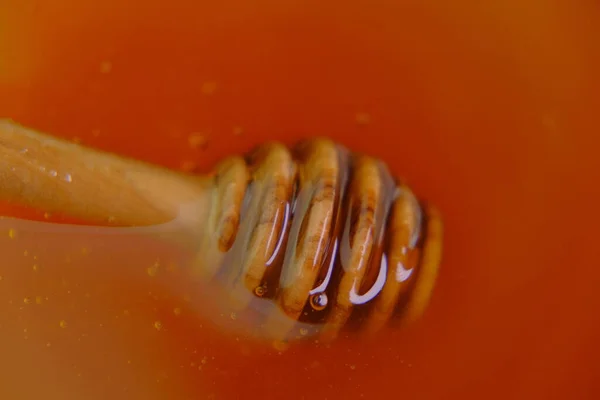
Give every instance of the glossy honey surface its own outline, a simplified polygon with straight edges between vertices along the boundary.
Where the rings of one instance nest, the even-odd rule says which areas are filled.
[[[385,398],[428,399],[594,399],[599,397],[600,251],[597,244],[600,125],[597,120],[600,61],[600,5],[594,1],[361,1],[142,1],[4,0],[0,9],[0,117],[96,147],[173,168],[205,172],[225,156],[242,153],[269,139],[291,144],[307,136],[327,136],[351,148],[382,159],[420,195],[436,203],[445,221],[444,261],[430,308],[418,323],[405,330],[386,330],[375,342],[341,338],[328,348],[306,345],[283,352],[245,338],[226,336],[186,306],[186,294],[169,292],[154,279],[171,268],[168,260],[156,265],[156,254],[166,257],[176,251],[150,237],[124,238],[128,252],[103,252],[101,242],[91,234],[66,243],[56,235],[29,233],[0,223],[0,398],[91,399]],[[2,215],[65,223],[64,218],[3,204]]]

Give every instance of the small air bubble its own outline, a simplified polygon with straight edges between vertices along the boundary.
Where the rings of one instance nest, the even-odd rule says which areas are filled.
[[[158,321],[155,321],[154,324],[154,328],[157,330],[162,330],[163,326],[162,322]]]
[[[57,177],[58,173],[56,170],[50,170],[49,173],[49,175],[53,177]]]
[[[230,315],[230,319],[232,320],[236,320],[237,318],[237,314],[234,312],[233,311]]]
[[[39,266],[36,264],[35,263],[32,267],[33,271],[37,271],[35,272],[39,271]]]
[[[195,171],[197,168],[197,164],[195,161],[189,160],[183,160],[180,165],[180,169],[184,172],[185,172],[189,173]]]
[[[361,112],[356,114],[355,119],[358,125],[366,125],[370,123],[371,122],[371,118],[370,114],[363,112]]]
[[[100,65],[100,73],[105,74],[107,74],[111,72],[112,68],[112,63],[109,61],[102,61]]]
[[[193,149],[205,149],[208,145],[208,138],[204,135],[200,133],[196,132],[192,133],[188,136],[188,142],[189,146]]]
[[[280,354],[287,350],[289,348],[289,344],[287,342],[278,340],[276,342],[275,340],[272,344],[275,350],[277,350]]]
[[[67,327],[67,322],[64,320],[62,320],[59,322],[59,326],[64,329],[65,328]]]
[[[266,294],[266,290],[265,286],[262,285],[257,287],[254,290],[254,292],[257,297],[262,297]]]
[[[318,311],[322,310],[326,308],[328,304],[328,298],[326,293],[314,293],[310,298],[310,303],[313,309]]]
[[[203,94],[207,95],[211,95],[216,91],[217,87],[217,83],[213,81],[207,81],[202,84],[202,88],[201,89]]]
[[[71,174],[67,173],[68,174],[65,174],[64,180],[69,183],[73,182],[72,181],[72,177]]]
[[[31,304],[32,300],[31,297],[25,297],[23,300],[25,304]]]
[[[11,239],[15,239],[17,235],[17,234],[16,230],[11,228],[11,229],[8,230],[8,237]]]
[[[548,114],[544,114],[542,118],[542,125],[547,129],[551,131],[556,131],[557,127],[557,123],[555,118],[552,115]]]

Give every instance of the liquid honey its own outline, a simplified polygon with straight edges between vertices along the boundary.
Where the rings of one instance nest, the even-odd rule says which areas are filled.
[[[178,273],[188,254],[177,245],[165,244],[160,231],[134,232],[121,238],[94,234],[93,229],[35,225],[8,219],[0,220],[0,355],[0,398],[95,399],[379,398],[397,396],[412,399],[597,398],[598,322],[599,249],[595,242],[598,216],[594,185],[600,174],[597,110],[600,11],[594,2],[506,1],[490,4],[464,0],[449,6],[411,2],[290,2],[274,1],[205,3],[176,0],[168,10],[157,1],[132,3],[62,0],[51,5],[42,2],[7,0],[0,17],[0,116],[92,146],[182,170],[204,172],[225,156],[242,153],[269,139],[291,144],[309,135],[325,135],[349,148],[381,158],[419,194],[435,202],[445,219],[444,261],[430,308],[417,324],[402,330],[388,329],[371,342],[342,337],[329,347],[305,344],[283,351],[228,332],[193,312],[193,291],[173,294],[159,280]],[[85,223],[4,204],[2,215],[58,223]]]

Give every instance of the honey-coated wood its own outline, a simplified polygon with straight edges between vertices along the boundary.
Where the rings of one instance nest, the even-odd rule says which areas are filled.
[[[265,331],[270,338],[284,339],[296,321],[322,326],[320,340],[332,341],[346,326],[354,326],[364,333],[376,333],[397,313],[407,322],[422,314],[432,292],[441,256],[442,228],[441,218],[435,208],[418,201],[408,186],[392,178],[385,164],[376,159],[353,153],[326,139],[309,139],[290,149],[276,143],[263,144],[246,157],[230,157],[219,163],[212,174],[201,176],[188,175],[61,140],[7,121],[0,121],[0,200],[65,214],[97,223],[124,226],[154,225],[178,219],[201,241],[190,279],[215,280],[228,291],[238,293],[242,291],[276,303],[289,319],[289,325],[276,324],[267,318]],[[243,309],[248,304],[237,295],[234,307]]]

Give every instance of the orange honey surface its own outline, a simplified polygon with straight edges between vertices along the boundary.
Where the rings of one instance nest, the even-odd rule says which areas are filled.
[[[173,249],[149,238],[126,238],[107,253],[93,236],[60,241],[55,235],[21,231],[3,224],[0,239],[0,399],[230,399],[257,398],[318,399],[400,398],[407,399],[600,399],[600,291],[600,247],[597,243],[600,127],[597,121],[600,61],[600,5],[592,0],[416,1],[191,1],[2,0],[0,8],[0,116],[84,144],[174,168],[204,172],[225,156],[242,153],[269,139],[291,143],[308,136],[326,135],[355,150],[381,158],[420,195],[436,203],[445,220],[444,261],[432,302],[423,319],[405,330],[386,330],[375,342],[341,338],[329,348],[306,345],[282,352],[244,338],[226,336],[186,306],[186,294],[169,292],[156,283],[156,274],[167,273]],[[5,204],[0,209],[2,215],[61,222],[66,219]]]

